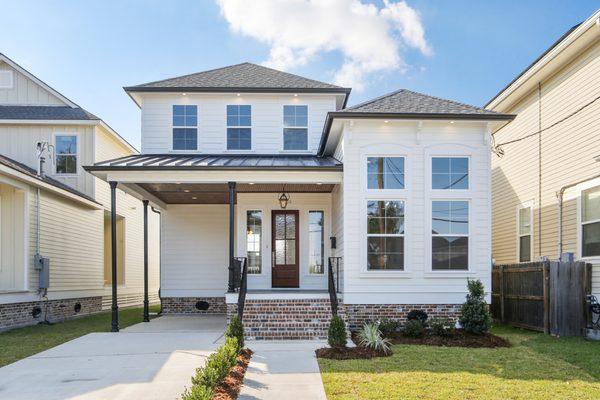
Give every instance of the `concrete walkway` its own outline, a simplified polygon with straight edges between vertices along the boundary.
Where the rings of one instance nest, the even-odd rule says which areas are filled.
[[[270,399],[283,400],[288,399],[299,400],[303,399],[320,400],[326,400],[324,389],[317,360],[314,351],[318,348],[327,346],[325,342],[319,341],[247,341],[246,346],[254,351],[239,398],[240,400],[261,399]]]
[[[68,399],[105,400],[135,399],[154,400],[176,400],[186,386],[190,386],[190,379],[197,367],[202,366],[206,358],[221,342],[226,322],[224,316],[164,316],[145,323],[134,325],[118,333],[97,333],[89,334],[7,366],[0,369],[0,399],[12,400],[31,399],[58,400]]]

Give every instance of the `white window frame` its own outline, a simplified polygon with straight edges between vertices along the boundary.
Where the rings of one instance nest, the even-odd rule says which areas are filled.
[[[0,75],[3,75],[8,77],[8,84],[2,85],[0,85],[0,89],[13,89],[14,87],[14,71],[10,70],[0,70]],[[2,79],[0,79],[1,83]]]
[[[53,164],[53,174],[61,177],[78,176],[80,175],[80,168],[81,144],[80,137],[79,133],[66,133],[58,132],[53,134],[54,157]],[[74,155],[76,159],[76,173],[61,173],[57,172],[57,160],[59,155]],[[63,154],[59,154],[57,150],[57,141],[56,143],[58,137],[66,137],[64,136],[75,137],[76,139],[76,153]]]
[[[281,108],[281,148],[280,152],[289,153],[305,153],[310,152],[310,134],[309,130],[310,122],[310,108],[308,104],[303,103],[301,104],[283,104]],[[307,144],[306,149],[298,150],[291,150],[285,149],[285,144],[284,131],[286,127],[284,121],[285,115],[284,111],[286,106],[306,106],[307,110],[307,123],[305,127],[301,126],[287,127],[290,128],[306,128],[307,136]]]
[[[466,154],[432,154],[429,158],[429,185],[429,189],[433,192],[445,193],[450,192],[467,192],[471,190],[472,180],[472,169],[471,165],[472,163],[471,156]],[[466,158],[468,163],[468,187],[465,189],[457,189],[453,188],[443,189],[433,189],[433,158]]]
[[[412,274],[412,222],[413,218],[411,202],[413,193],[412,186],[412,171],[410,149],[404,146],[386,144],[369,146],[362,149],[360,160],[360,183],[361,209],[359,229],[360,245],[360,277],[367,278],[410,278]],[[404,270],[369,270],[367,264],[367,245],[368,241],[367,208],[368,201],[404,201]],[[404,157],[404,189],[368,189],[367,161],[369,157]]]
[[[470,277],[476,275],[475,266],[473,262],[474,254],[474,247],[478,245],[471,234],[473,230],[472,226],[473,220],[473,201],[475,190],[475,181],[473,173],[473,153],[479,150],[470,146],[453,143],[435,145],[425,149],[424,160],[425,164],[424,191],[425,196],[424,219],[424,229],[425,262],[424,276],[431,278],[458,277]],[[469,203],[468,252],[468,268],[465,270],[433,270],[432,259],[432,201],[466,201]],[[433,174],[432,167],[433,159],[438,157],[461,158],[468,158],[468,166],[469,182],[468,189],[433,189]],[[443,235],[446,236],[455,236],[453,235]]]
[[[261,228],[260,249],[260,253],[261,267],[259,273],[252,273],[248,272],[248,276],[258,276],[265,275],[265,264],[263,259],[265,253],[264,249],[265,245],[265,213],[262,208],[258,207],[259,208],[249,208],[245,209],[243,213],[244,217],[244,245],[245,255],[247,261],[249,259],[248,254],[248,237],[247,233],[248,223],[248,212],[260,212],[261,216]]]
[[[527,262],[532,262],[534,258],[533,254],[534,248],[534,201],[531,200],[520,204],[516,207],[516,262],[520,262],[521,257],[520,250],[520,238],[524,236],[530,236],[530,260]],[[530,209],[530,216],[529,220],[530,228],[530,234],[520,234],[520,211],[528,208]]]
[[[471,238],[472,210],[472,204],[471,199],[465,198],[456,198],[431,198],[429,201],[429,211],[428,215],[429,223],[429,228],[426,233],[429,237],[429,245],[426,250],[429,255],[429,261],[430,271],[433,273],[439,273],[462,274],[472,272],[471,264],[472,266],[472,242]],[[432,254],[432,247],[433,237],[466,237],[468,241],[468,260],[467,269],[447,269],[449,270],[441,269],[437,270],[433,269]],[[457,234],[453,233],[443,234],[435,234],[432,232],[433,206],[433,202],[444,202],[442,201],[453,202],[467,202],[468,206],[468,228],[466,234]]]
[[[200,147],[200,132],[199,125],[200,119],[199,115],[200,111],[200,106],[197,104],[186,104],[176,103],[170,105],[170,123],[171,127],[170,134],[170,151],[176,153],[197,152]],[[174,149],[174,128],[196,128],[196,149]],[[173,120],[174,113],[173,110],[174,106],[196,106],[196,126],[186,126],[174,125]]]
[[[328,259],[326,256],[326,246],[327,248],[326,239],[326,211],[322,208],[310,208],[307,212],[307,217],[308,237],[307,235],[308,252],[307,275],[321,277],[326,275],[328,266]],[[311,273],[310,270],[310,212],[321,212],[323,217],[322,236],[322,249],[323,269],[323,273]]]
[[[600,188],[600,178],[587,183],[579,188],[579,191],[577,200],[578,226],[577,249],[576,254],[578,255],[578,259],[594,262],[600,260],[600,255],[587,256],[583,257],[583,226],[587,224],[595,223],[600,222],[600,220],[596,220],[584,221],[583,219],[584,211],[584,207],[583,203],[584,199],[584,193],[588,191],[594,190]],[[563,241],[564,239],[564,231],[563,233]]]
[[[369,155],[364,159],[367,163],[369,158],[402,158],[403,160],[404,172],[403,170],[404,180],[404,189],[384,188],[368,188],[368,167],[369,166],[365,165],[366,170],[366,186],[367,184],[366,190],[372,192],[376,191],[387,192],[395,190],[396,191],[401,191],[406,190],[408,185],[407,180],[407,156],[403,155]]]
[[[241,104],[225,104],[225,123],[226,127],[225,132],[225,152],[237,153],[252,152],[254,151],[253,128],[254,119],[252,115],[252,104],[246,104],[239,103]],[[228,149],[228,128],[250,128],[250,149]],[[228,119],[227,108],[229,106],[250,106],[250,125],[246,126],[242,125],[230,126],[228,124],[227,117]]]

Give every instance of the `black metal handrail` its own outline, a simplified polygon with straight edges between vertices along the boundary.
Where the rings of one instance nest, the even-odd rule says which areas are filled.
[[[240,268],[239,267],[240,275],[239,284],[237,288],[238,292],[238,303],[237,312],[240,319],[243,317],[243,313],[245,304],[245,300],[247,291],[247,273],[248,275],[247,267],[247,260],[245,257],[235,258],[238,260]]]
[[[339,286],[339,268],[341,257],[328,257],[328,289],[330,300],[332,313],[334,316],[337,315],[338,309],[338,304],[337,293]],[[334,278],[334,267],[336,271]]]

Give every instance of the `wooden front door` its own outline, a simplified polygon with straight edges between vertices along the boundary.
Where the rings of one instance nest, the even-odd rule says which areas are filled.
[[[299,221],[297,210],[274,210],[272,213],[272,287],[277,288],[299,288],[299,231],[298,227]]]

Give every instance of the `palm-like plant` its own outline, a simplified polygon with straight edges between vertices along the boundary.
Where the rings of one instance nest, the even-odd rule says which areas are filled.
[[[361,346],[380,352],[386,353],[390,353],[390,346],[391,342],[387,339],[383,337],[381,333],[377,324],[371,323],[366,323],[358,333],[359,342]]]

